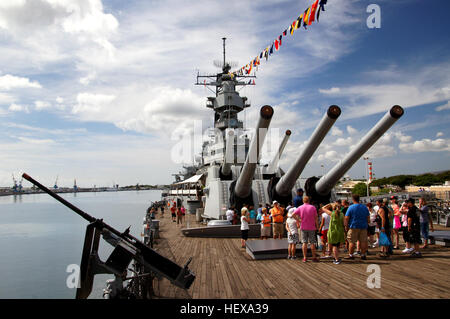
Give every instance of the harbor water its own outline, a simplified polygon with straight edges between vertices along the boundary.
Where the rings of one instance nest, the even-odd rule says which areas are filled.
[[[32,194],[0,197],[0,271],[2,275],[0,281],[0,298],[75,298],[76,289],[68,287],[67,283],[68,277],[74,272],[67,272],[68,266],[80,264],[85,231],[88,222],[46,194]],[[133,191],[61,194],[61,196],[89,214],[97,218],[103,218],[105,222],[121,231],[131,226],[131,233],[139,239],[142,228],[142,223],[145,213],[151,202],[159,200],[162,192],[154,189],[147,191]],[[113,278],[113,275],[96,275],[93,290],[90,298],[101,298],[106,279]],[[103,240],[100,242],[99,255],[104,262],[113,248]]]

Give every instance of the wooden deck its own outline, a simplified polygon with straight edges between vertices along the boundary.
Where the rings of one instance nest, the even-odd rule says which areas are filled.
[[[371,253],[364,262],[358,258],[349,261],[345,260],[339,265],[334,265],[331,260],[322,260],[318,263],[308,262],[302,264],[301,259],[291,260],[284,259],[274,260],[253,260],[240,245],[240,239],[192,238],[183,236],[176,224],[172,222],[170,214],[166,211],[164,217],[156,216],[160,221],[160,236],[155,247],[158,252],[183,266],[190,256],[194,258],[189,267],[196,274],[196,278],[190,289],[186,291],[172,285],[165,279],[155,282],[155,292],[158,298],[242,298],[281,298],[285,299],[300,298],[450,298],[450,248],[432,246],[422,251],[424,257],[417,259],[401,254],[401,250],[396,250],[395,255],[386,260],[381,259],[375,255],[379,249],[370,249]],[[369,274],[366,267],[371,264],[379,265],[381,269],[381,289],[369,289],[366,284]],[[191,227],[197,226],[194,215],[187,215],[186,219]],[[400,249],[404,248],[403,241]]]

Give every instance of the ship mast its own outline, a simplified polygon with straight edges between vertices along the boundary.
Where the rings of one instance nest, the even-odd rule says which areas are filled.
[[[253,75],[241,75],[237,73],[230,73],[232,63],[226,61],[226,37],[223,37],[223,61],[215,61],[214,66],[221,67],[222,72],[214,74],[197,74],[197,81],[194,85],[202,85],[209,88],[209,87],[213,86],[216,90],[209,89],[216,94],[213,98],[208,96],[206,106],[214,110],[214,127],[223,131],[228,128],[243,128],[243,122],[238,120],[237,114],[251,105],[247,102],[247,97],[241,97],[236,89],[237,85],[243,87],[249,85],[255,85],[254,79],[257,77]]]

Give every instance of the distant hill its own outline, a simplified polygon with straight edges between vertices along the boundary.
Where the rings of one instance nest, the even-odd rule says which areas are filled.
[[[445,171],[428,173],[417,175],[397,175],[389,177],[380,178],[372,181],[371,186],[377,186],[381,187],[385,185],[394,185],[399,186],[403,188],[407,185],[424,186],[429,186],[433,185],[442,184],[446,181],[450,181],[450,170]]]

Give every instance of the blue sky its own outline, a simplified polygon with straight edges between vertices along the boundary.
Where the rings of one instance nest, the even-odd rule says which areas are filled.
[[[196,72],[216,72],[212,60],[221,59],[221,38],[226,35],[228,58],[244,66],[276,38],[312,1],[197,1],[191,4],[181,1],[33,0],[1,0],[0,9],[0,186],[10,186],[12,172],[17,176],[24,171],[51,186],[58,174],[60,186],[71,186],[75,177],[79,186],[146,183],[169,183],[182,166],[171,158],[175,133],[190,131],[194,120],[202,120],[205,126],[212,124],[212,114],[205,106],[206,96],[211,94],[202,87],[194,86]],[[285,170],[294,159],[329,105],[338,104],[343,113],[303,172],[302,177],[322,174],[321,165],[329,169],[375,124],[392,105],[399,104],[405,108],[405,114],[367,154],[373,159],[375,177],[406,173],[419,173],[449,169],[450,149],[450,23],[446,17],[450,7],[448,1],[403,0],[399,1],[330,0],[319,21],[284,38],[282,46],[257,71],[256,86],[242,89],[253,105],[240,115],[248,127],[254,127],[258,108],[266,103],[274,106],[275,114],[271,126],[281,132],[290,128],[293,133],[280,164]],[[381,7],[381,29],[368,29],[366,7],[373,2]],[[361,159],[347,174],[360,179],[366,169]]]

